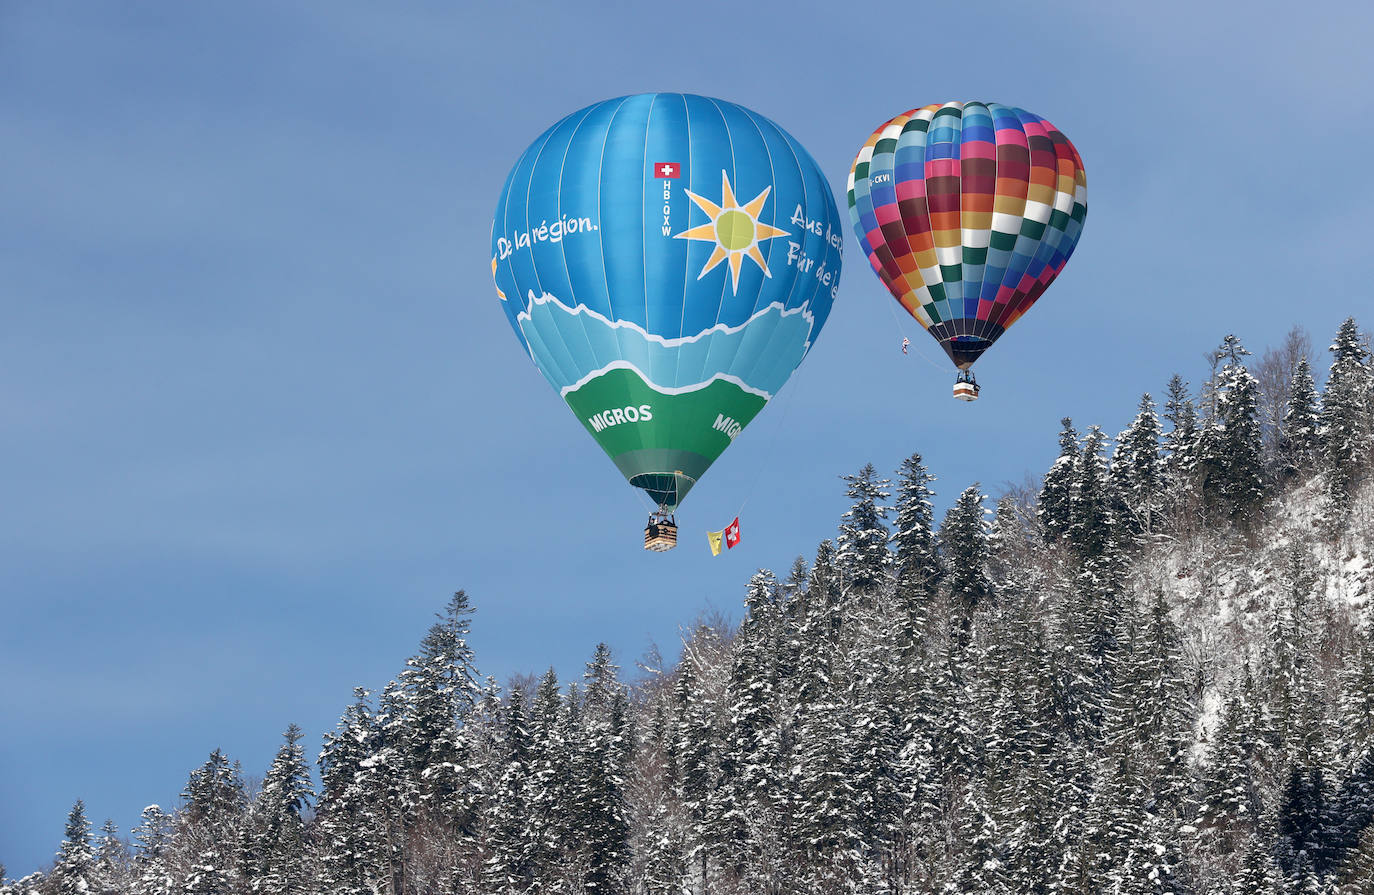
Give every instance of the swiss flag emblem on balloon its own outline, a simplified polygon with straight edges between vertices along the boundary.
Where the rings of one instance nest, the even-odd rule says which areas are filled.
[[[678,179],[680,176],[680,165],[676,163],[656,163],[654,167],[655,176],[667,179]]]

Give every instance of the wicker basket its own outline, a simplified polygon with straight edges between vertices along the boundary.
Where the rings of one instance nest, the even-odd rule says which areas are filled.
[[[677,543],[677,527],[673,522],[665,521],[651,521],[646,527],[645,532],[644,549],[652,551],[661,552],[673,549]]]
[[[978,396],[978,386],[973,383],[965,381],[959,381],[954,384],[953,391],[953,396],[957,399],[968,402],[976,400]]]

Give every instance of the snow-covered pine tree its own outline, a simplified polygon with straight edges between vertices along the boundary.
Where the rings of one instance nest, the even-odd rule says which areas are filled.
[[[465,764],[463,769],[471,822],[461,837],[450,843],[437,855],[440,866],[453,867],[454,878],[450,885],[457,889],[484,889],[487,883],[494,836],[490,823],[498,811],[495,802],[504,768],[506,750],[504,717],[505,709],[501,687],[493,676],[487,676],[476,704],[465,719],[459,734]]]
[[[964,799],[972,814],[987,814],[967,834],[970,840],[979,840],[966,856],[965,876],[973,862],[991,861],[1002,869],[1012,854],[1004,835],[1015,828],[1007,803],[1021,772],[1014,759],[1014,743],[1025,727],[1026,715],[1020,692],[1012,692],[1026,685],[1018,676],[1021,670],[1017,656],[1023,644],[1010,641],[1007,637],[1023,593],[1020,587],[1011,585],[999,590],[996,605],[980,613],[979,636],[974,642],[970,688],[972,738],[977,745],[976,777]],[[1004,887],[1000,868],[995,879],[970,879],[969,886]],[[993,841],[980,841],[986,835],[993,835],[994,831],[1001,831]]]
[[[1190,527],[1195,519],[1200,457],[1200,433],[1198,427],[1196,406],[1191,396],[1187,382],[1175,373],[1168,382],[1166,399],[1163,408],[1163,419],[1170,424],[1170,429],[1162,435],[1161,446],[1164,454],[1163,473],[1163,485],[1165,509],[1176,526]]]
[[[914,453],[901,463],[896,494],[896,519],[891,541],[895,548],[895,569],[898,603],[904,606],[910,601],[930,602],[942,573],[933,524],[933,493],[930,486],[936,479],[927,470],[919,453]]]
[[[1008,493],[1000,497],[995,505],[992,524],[989,533],[989,572],[994,590],[1010,583],[1026,564],[1026,556],[1029,545],[1023,508],[1017,495]]]
[[[800,888],[813,890],[846,885],[860,860],[861,837],[857,807],[859,797],[854,786],[854,735],[845,656],[847,604],[842,597],[832,544],[824,540],[818,547],[808,588],[807,617],[802,620],[799,635],[801,648],[795,693],[795,714],[791,722],[793,778],[789,791],[795,823],[791,834],[802,850],[797,859],[805,876]]]
[[[1279,860],[1290,879],[1302,881],[1308,874],[1323,875],[1334,867],[1327,845],[1328,792],[1323,768],[1294,763],[1290,766],[1278,805]]]
[[[763,848],[780,838],[783,786],[786,770],[780,726],[781,701],[776,674],[780,612],[777,602],[778,584],[771,570],[759,570],[746,587],[745,616],[734,638],[730,676],[726,692],[729,717],[721,763],[718,839],[717,848],[721,864],[739,878],[776,876],[780,866],[765,866],[767,859],[778,857]]]
[[[932,783],[933,754],[936,708],[931,698],[927,641],[931,615],[940,599],[939,584],[944,574],[933,524],[933,495],[929,486],[935,478],[928,473],[919,454],[913,454],[901,463],[896,505],[894,598],[890,605],[891,653],[889,661],[890,736],[897,751],[892,777],[899,791],[898,812],[887,857],[887,887],[898,892],[912,880],[912,854],[925,798],[924,789]]]
[[[500,777],[493,795],[484,805],[486,816],[484,826],[489,832],[490,855],[483,870],[483,888],[492,892],[529,892],[535,878],[535,863],[539,845],[532,819],[533,753],[530,730],[526,718],[526,696],[521,684],[515,683],[511,688],[500,713],[501,734]]]
[[[127,892],[132,886],[130,855],[127,844],[120,835],[118,828],[113,819],[106,819],[95,842],[94,867],[93,878],[96,892],[106,891]]]
[[[1133,691],[1122,688],[1123,703],[1129,701],[1137,751],[1146,761],[1150,770],[1147,780],[1156,815],[1164,818],[1173,827],[1165,832],[1173,840],[1184,818],[1192,816],[1191,772],[1188,753],[1196,718],[1183,677],[1183,638],[1172,618],[1162,590],[1156,590],[1141,623],[1141,635],[1131,656]]]
[[[1070,418],[1066,417],[1061,420],[1061,431],[1059,436],[1060,454],[1046,474],[1039,496],[1037,513],[1046,543],[1054,543],[1067,535],[1071,523],[1073,483],[1080,450],[1078,436]]]
[[[573,800],[574,796],[572,708],[562,695],[554,669],[550,668],[541,678],[536,690],[531,713],[532,736],[531,745],[532,783],[530,805],[531,816],[530,829],[534,851],[535,891],[557,891],[560,886],[571,886],[572,881],[566,877],[566,870],[572,863],[577,833],[573,818]]]
[[[1193,817],[1188,757],[1193,721],[1182,676],[1181,638],[1160,591],[1147,607],[1128,605],[1122,627],[1122,649],[1113,678],[1104,721],[1104,748],[1110,757],[1105,816],[1113,826],[1108,836],[1110,862],[1123,868],[1123,891],[1178,891],[1181,883],[1190,877],[1181,848],[1184,819]]]
[[[809,629],[805,645],[815,655],[818,649],[830,650],[838,642],[843,618],[843,583],[837,565],[835,545],[829,540],[824,540],[818,546],[812,566],[807,589],[807,602],[810,615],[803,625]]]
[[[239,882],[235,852],[248,803],[240,773],[217,748],[202,766],[192,773],[182,794],[183,807],[179,815],[175,839],[178,847],[176,880],[179,890],[189,895],[229,895],[237,890]]]
[[[1016,587],[1006,591],[998,600],[998,615],[990,637],[995,647],[993,655],[1005,658],[988,664],[986,671],[995,675],[997,695],[987,713],[988,787],[1000,782],[1001,794],[993,791],[990,804],[1003,829],[1013,831],[1006,840],[1007,888],[1009,892],[1050,893],[1064,852],[1064,836],[1073,824],[1060,822],[1068,813],[1062,797],[1063,745],[1055,684],[1056,673],[1040,606],[1039,588]]]
[[[49,878],[41,871],[36,871],[18,880],[6,878],[4,871],[4,866],[0,863],[0,895],[51,895],[52,890]]]
[[[262,786],[253,801],[248,820],[241,832],[241,872],[250,892],[268,895],[292,895],[306,890],[306,833],[303,815],[315,797],[300,741],[303,732],[293,722],[283,734],[285,742],[279,749],[263,780]]]
[[[820,649],[828,648],[832,619],[819,610],[829,606],[840,606],[837,599],[832,603],[824,585],[813,591],[813,580],[800,557],[782,588],[779,619],[776,681],[779,754],[783,769],[775,798],[780,832],[769,856],[772,863],[788,862],[777,880],[783,887],[800,888],[806,879],[799,862],[807,849],[799,831],[803,800],[799,776],[793,772],[801,760],[801,728],[804,718],[806,692],[815,692],[817,683],[814,673]],[[825,563],[830,561],[818,551],[818,559]]]
[[[801,633],[808,611],[810,596],[808,589],[809,571],[805,558],[799,555],[795,559],[787,577],[780,585],[778,597],[777,649],[775,658],[777,678],[783,691],[782,698],[790,706],[795,700],[795,689],[802,649]]]
[[[601,643],[584,673],[585,696],[582,700],[577,748],[574,755],[573,824],[579,832],[579,865],[585,869],[582,884],[586,891],[598,895],[610,895],[627,891],[626,871],[629,863],[629,826],[624,795],[624,769],[631,736],[625,712],[625,694],[607,644]]]
[[[1112,508],[1119,502],[1115,494],[1104,453],[1106,438],[1099,426],[1093,425],[1088,428],[1074,463],[1066,538],[1079,557],[1086,563],[1101,559],[1114,544],[1116,519]]]
[[[958,858],[953,868],[951,891],[1008,894],[1017,890],[1010,888],[1010,869],[1005,860],[1007,831],[1000,828],[997,818],[990,809],[984,788],[976,781],[963,790],[961,807],[953,816],[957,819],[958,843]]]
[[[373,883],[382,879],[381,861],[385,853],[384,843],[376,831],[386,813],[379,794],[367,786],[378,741],[375,719],[367,689],[354,688],[354,701],[345,711],[335,730],[325,735],[323,747],[318,759],[322,786],[315,816],[315,885],[318,890],[343,895],[367,895],[377,887]]]
[[[1342,323],[1330,348],[1333,358],[1322,402],[1321,421],[1321,437],[1329,473],[1328,493],[1337,519],[1343,516],[1360,481],[1367,473],[1372,453],[1371,442],[1374,438],[1371,399],[1374,394],[1374,366],[1370,363],[1369,351],[1352,316]]]
[[[674,806],[668,799],[656,803],[645,821],[649,837],[642,849],[642,868],[641,883],[647,895],[678,895],[685,891],[691,891],[684,886],[688,873],[685,861],[685,831],[681,815],[674,811]]]
[[[1346,736],[1346,753],[1357,756],[1374,749],[1374,610],[1366,610],[1367,620],[1360,632],[1359,638],[1341,673],[1340,727]]]
[[[1114,743],[1098,758],[1093,788],[1086,816],[1083,844],[1085,849],[1079,886],[1087,886],[1100,881],[1103,892],[1143,893],[1145,880],[1146,814],[1140,808],[1146,802],[1139,758]]]
[[[796,677],[788,695],[792,706],[787,729],[792,767],[788,789],[789,813],[795,820],[788,832],[800,851],[797,857],[806,874],[802,887],[820,885],[824,880],[814,875],[813,863],[836,864],[836,874],[821,874],[832,883],[852,870],[855,855],[851,852],[858,836],[852,823],[855,797],[847,772],[850,744],[844,695],[848,687],[843,659],[846,617],[850,605],[845,598],[833,543],[825,539],[817,547],[806,592],[805,615],[795,621],[798,648]]]
[[[1153,399],[1147,392],[1142,396],[1136,417],[1118,437],[1111,464],[1111,477],[1115,491],[1125,511],[1123,521],[1133,535],[1148,534],[1156,529],[1161,519],[1163,499],[1163,462],[1160,455],[1160,438],[1162,429]]]
[[[845,694],[849,683],[841,678],[842,668],[833,666],[823,670],[824,678],[808,686],[809,699],[799,708],[797,763],[795,769],[799,802],[797,834],[806,851],[802,857],[808,877],[804,889],[843,891],[862,859],[864,845],[858,808],[860,797],[856,785],[856,760],[854,720]],[[823,671],[818,664],[807,666],[811,673]]]
[[[918,729],[906,746],[928,750],[928,776],[916,789],[916,828],[908,837],[919,844],[912,861],[926,868],[919,885],[954,886],[967,862],[966,838],[971,832],[963,812],[981,762],[982,747],[975,728],[981,707],[974,703],[975,673],[982,658],[973,648],[976,629],[972,623],[966,631],[963,611],[955,607],[953,595],[944,595],[933,615],[928,635],[928,660],[925,684],[917,695]],[[904,770],[909,781],[920,766],[908,763]]]
[[[714,633],[707,626],[699,626],[690,640],[685,644],[674,694],[676,749],[680,763],[680,796],[686,823],[684,861],[694,888],[704,892],[714,883],[710,868],[710,856],[714,844],[711,835],[711,795],[716,786],[719,775],[721,727],[716,721],[723,696],[713,685],[709,657],[719,648]]]
[[[1259,807],[1254,801],[1255,784],[1252,771],[1253,732],[1248,730],[1246,706],[1241,701],[1239,685],[1232,685],[1226,699],[1215,730],[1210,732],[1211,745],[1202,772],[1199,810],[1196,825],[1204,831],[1206,839],[1218,843],[1213,850],[1228,859],[1238,858],[1249,835],[1253,833]]]
[[[679,796],[680,772],[675,715],[675,682],[665,668],[657,647],[652,647],[648,657],[636,664],[649,676],[632,689],[632,704],[639,706],[642,731],[633,758],[626,771],[626,793],[629,808],[632,862],[629,876],[639,881],[645,895],[678,895],[686,881],[685,848],[685,817]]]
[[[173,829],[174,817],[155,804],[147,806],[142,812],[140,823],[132,831],[134,851],[131,861],[129,890],[132,895],[170,895],[173,891],[170,872],[166,862],[166,853],[170,844]]]
[[[1374,895],[1374,825],[1371,825],[1365,832],[1356,850],[1347,857],[1347,862],[1341,873],[1344,882],[1342,888],[1338,890],[1341,895]]]
[[[887,546],[890,535],[886,522],[889,508],[884,502],[890,497],[890,481],[879,476],[872,464],[868,463],[856,474],[841,477],[847,483],[846,494],[854,503],[843,515],[837,540],[836,566],[846,589],[864,593],[873,589],[888,573],[892,557]]]
[[[909,791],[900,755],[904,742],[905,712],[899,702],[898,690],[902,687],[899,632],[894,630],[892,601],[885,599],[852,606],[846,614],[840,658],[843,666],[838,679],[848,682],[843,698],[852,722],[854,759],[851,768],[859,833],[866,846],[866,859],[856,866],[858,886],[867,891],[877,887],[880,877],[893,878],[893,848],[899,846],[904,792]],[[795,890],[801,881],[794,881],[790,888]]]
[[[1361,755],[1333,793],[1330,810],[1325,827],[1324,854],[1329,858],[1325,869],[1332,873],[1354,862],[1363,838],[1369,829],[1374,829],[1374,751],[1366,751]]]
[[[1282,749],[1289,756],[1304,764],[1324,764],[1326,760],[1324,730],[1320,718],[1323,713],[1313,680],[1313,656],[1318,638],[1314,626],[1315,620],[1311,605],[1315,580],[1312,570],[1313,560],[1310,545],[1294,542],[1286,547],[1282,581],[1286,585],[1276,599],[1269,633],[1266,669],[1269,708]]]
[[[899,836],[894,839],[892,885],[932,891],[990,880],[995,874],[983,874],[979,850],[995,835],[996,820],[988,814],[984,795],[975,778],[982,763],[982,737],[977,670],[986,660],[976,642],[980,621],[994,603],[988,571],[988,525],[980,487],[976,483],[962,492],[945,516],[938,537],[944,571],[943,586],[919,624],[924,633],[916,648],[917,669],[910,669],[892,697],[900,705],[893,719],[901,747],[895,775],[907,800]],[[904,662],[907,650],[895,650],[894,662]]]
[[[1139,888],[1139,849],[1143,836],[1143,818],[1139,809],[1144,802],[1144,770],[1138,757],[1131,748],[1131,721],[1119,712],[1119,692],[1130,683],[1130,657],[1139,636],[1138,620],[1127,602],[1116,637],[1120,649],[1113,654],[1109,674],[1104,674],[1107,691],[1102,699],[1097,731],[1086,757],[1092,773],[1091,786],[1088,791],[1082,840],[1083,853],[1078,862],[1076,885],[1085,887],[1100,879],[1106,891],[1138,892]]]
[[[1329,748],[1322,695],[1314,685],[1314,655],[1317,642],[1316,617],[1312,607],[1315,585],[1311,547],[1298,541],[1287,546],[1283,576],[1286,587],[1276,601],[1274,622],[1271,628],[1269,648],[1270,708],[1284,760],[1277,808],[1278,860],[1292,880],[1302,880],[1307,873],[1323,879],[1335,869],[1340,856],[1333,840],[1329,805],[1332,793],[1328,781]]]
[[[1111,540],[1103,554],[1084,563],[1075,578],[1070,592],[1060,605],[1057,636],[1059,681],[1058,694],[1070,734],[1080,747],[1092,751],[1099,742],[1119,659],[1121,626],[1124,610],[1121,556]]]
[[[477,793],[466,770],[468,745],[460,729],[481,696],[482,688],[471,648],[467,642],[473,609],[464,590],[457,591],[420,644],[420,653],[407,661],[407,667],[397,679],[404,696],[401,715],[394,719],[390,729],[401,752],[410,788],[406,806],[414,826],[439,825],[460,836],[469,833],[475,818]]]
[[[63,840],[56,855],[54,866],[48,877],[48,882],[54,895],[89,895],[95,883],[95,857],[91,840],[91,826],[86,816],[84,802],[78,798],[67,817]]]
[[[1290,385],[1277,451],[1276,462],[1279,474],[1284,477],[1300,476],[1304,481],[1315,472],[1320,452],[1319,430],[1320,426],[1319,398],[1308,361],[1304,357],[1297,362]]]
[[[409,875],[417,853],[422,850],[411,834],[416,825],[412,806],[417,803],[417,784],[406,722],[412,711],[407,695],[398,682],[387,681],[379,697],[373,727],[375,735],[371,750],[362,763],[359,781],[364,803],[370,806],[371,830],[377,841],[376,867],[380,876],[376,884],[383,892],[403,893],[410,882]]]
[[[939,544],[956,625],[965,632],[970,628],[974,611],[993,594],[987,572],[989,527],[979,483],[975,483],[963,491],[946,513],[939,532]]]
[[[1219,361],[1224,361],[1214,379],[1215,411],[1202,435],[1201,448],[1204,469],[1203,494],[1207,506],[1215,518],[1227,519],[1247,529],[1257,522],[1254,513],[1260,506],[1265,496],[1262,456],[1262,437],[1257,408],[1258,384],[1241,359],[1249,354],[1236,336],[1228,334],[1213,356]]]
[[[41,872],[35,872],[21,879],[10,881],[0,876],[0,895],[50,895],[52,889],[49,879]]]
[[[1269,850],[1264,836],[1257,832],[1250,832],[1245,837],[1245,843],[1238,871],[1232,879],[1229,891],[1230,895],[1279,895],[1283,892],[1280,875]]]

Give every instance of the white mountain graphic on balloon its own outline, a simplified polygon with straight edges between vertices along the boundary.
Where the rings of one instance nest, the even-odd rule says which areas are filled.
[[[529,293],[529,306],[516,317],[532,358],[555,387],[566,395],[591,377],[610,368],[635,369],[645,381],[662,390],[679,391],[699,387],[717,378],[729,379],[749,391],[770,399],[783,385],[809,349],[814,320],[807,304],[788,310],[777,302],[766,306],[738,325],[717,324],[691,336],[668,338],[650,333],[633,322],[609,319],[584,305],[569,306],[554,295]]]

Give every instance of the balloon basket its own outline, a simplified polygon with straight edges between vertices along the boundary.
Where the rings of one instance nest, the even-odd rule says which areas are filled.
[[[656,552],[663,552],[673,549],[677,543],[677,527],[672,515],[665,513],[655,513],[651,515],[644,534],[644,549]]]
[[[965,371],[960,373],[953,387],[953,397],[961,401],[970,402],[977,400],[980,389],[970,372]]]

